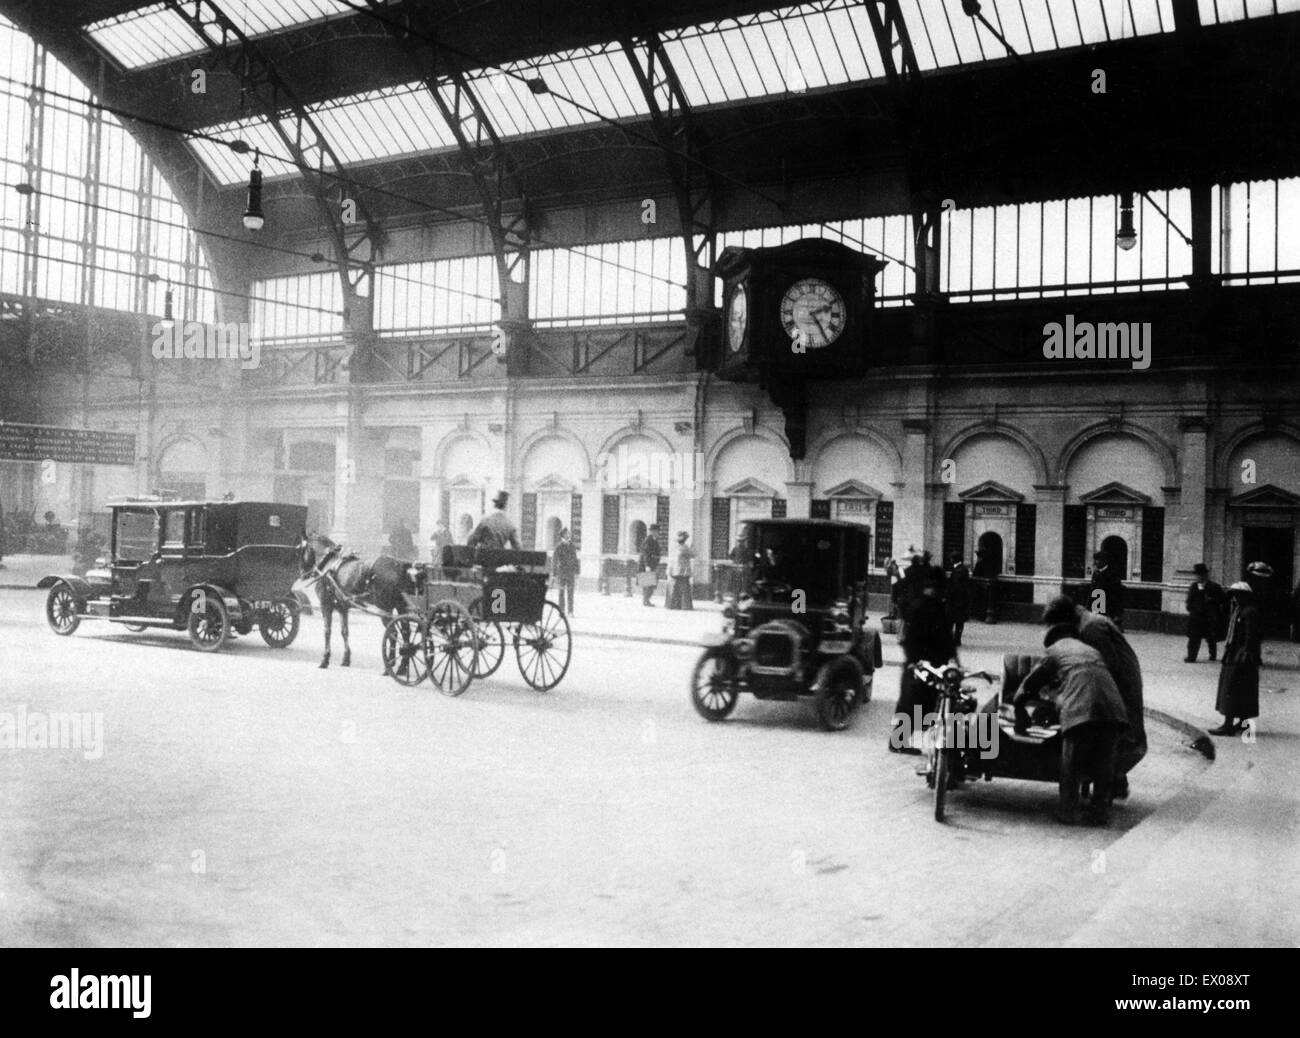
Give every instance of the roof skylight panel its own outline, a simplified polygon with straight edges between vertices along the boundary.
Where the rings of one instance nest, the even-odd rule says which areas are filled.
[[[91,39],[121,65],[127,68],[138,68],[170,60],[205,49],[204,41],[180,15],[161,4],[154,4],[88,25],[83,29]]]
[[[206,50],[205,43],[182,16],[162,4],[151,4],[114,17],[89,24],[83,28],[88,36],[124,67],[134,69],[172,60]],[[354,13],[348,5],[337,0],[221,0],[220,7],[230,20],[246,37],[255,38],[298,26]]]
[[[1199,0],[1200,19],[1203,25],[1212,25],[1268,16],[1277,13],[1282,14],[1300,11],[1300,0],[1229,0]]]

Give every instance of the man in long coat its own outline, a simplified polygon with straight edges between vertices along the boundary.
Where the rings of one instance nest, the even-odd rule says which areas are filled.
[[[1209,571],[1204,563],[1198,563],[1193,569],[1196,579],[1190,586],[1186,598],[1186,608],[1189,615],[1187,648],[1185,662],[1196,662],[1202,639],[1207,643],[1210,661],[1216,661],[1223,619],[1224,592],[1222,586],[1209,579]]]
[[[1014,699],[1017,731],[1024,731],[1029,724],[1024,703],[1049,686],[1060,685],[1056,700],[1062,734],[1058,820],[1067,825],[1077,820],[1081,778],[1090,778],[1095,789],[1084,820],[1093,825],[1107,825],[1119,739],[1128,727],[1128,715],[1120,693],[1099,652],[1076,637],[1074,624],[1060,624],[1050,627],[1045,637],[1046,657],[1026,676]]]
[[[1043,623],[1050,627],[1060,624],[1073,624],[1078,631],[1077,638],[1099,652],[1118,689],[1125,706],[1128,719],[1128,731],[1121,737],[1117,751],[1117,773],[1112,788],[1112,796],[1122,799],[1128,796],[1129,788],[1127,774],[1147,753],[1147,738],[1145,730],[1143,681],[1138,657],[1124,634],[1114,622],[1104,615],[1080,608],[1066,596],[1057,596],[1044,609]]]
[[[970,574],[964,562],[959,554],[954,554],[949,558],[952,568],[947,580],[946,597],[950,619],[953,626],[953,647],[960,647],[965,624],[969,620],[971,600]]]
[[[638,572],[643,573],[647,572],[656,573],[662,557],[662,549],[657,536],[659,529],[658,525],[651,525],[640,549],[638,561]],[[657,583],[652,583],[642,587],[643,605],[647,607],[653,607],[651,599]]]
[[[1109,555],[1104,552],[1099,552],[1094,555],[1094,568],[1091,580],[1089,604],[1094,610],[1102,613],[1110,619],[1122,630],[1126,590],[1122,580],[1122,576],[1113,569]]]
[[[921,719],[935,710],[938,691],[912,674],[911,665],[923,661],[933,666],[940,666],[955,658],[955,649],[952,642],[952,628],[945,604],[939,596],[932,576],[923,583],[921,593],[907,616],[902,641],[906,660],[900,680],[900,691],[889,742],[889,751],[916,754],[922,751],[909,745]]]

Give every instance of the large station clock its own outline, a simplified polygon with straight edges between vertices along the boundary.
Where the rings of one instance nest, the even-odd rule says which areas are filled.
[[[780,247],[752,249],[731,247],[724,251],[713,269],[723,280],[724,346],[712,366],[722,378],[746,381],[763,381],[765,375],[776,372],[824,377],[864,372],[870,352],[870,321],[875,295],[874,279],[885,264],[878,259],[825,239],[804,239]]]
[[[886,264],[879,260],[826,239],[805,239],[774,248],[726,248],[713,269],[723,281],[724,346],[703,362],[725,380],[758,382],[783,413],[792,457],[804,457],[809,384],[818,379],[832,379],[866,372],[872,340],[871,321],[875,295],[875,277]]]

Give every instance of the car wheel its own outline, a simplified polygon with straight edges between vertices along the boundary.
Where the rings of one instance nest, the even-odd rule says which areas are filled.
[[[710,649],[703,654],[695,666],[691,682],[691,694],[693,707],[704,718],[713,722],[722,721],[733,711],[739,696],[734,663],[726,654],[717,649]]]
[[[258,630],[266,644],[273,648],[287,648],[295,639],[299,631],[300,621],[300,611],[296,601],[290,597],[273,602],[260,621]]]
[[[78,602],[71,589],[66,583],[57,583],[51,589],[47,597],[46,606],[47,623],[56,634],[63,636],[71,635],[78,627],[81,621]]]
[[[199,592],[200,597],[192,601],[188,624],[188,631],[191,642],[199,651],[210,652],[219,651],[226,644],[232,632],[228,611],[223,600],[214,594],[206,594]]]
[[[860,700],[863,680],[863,670],[857,660],[850,656],[842,656],[823,665],[818,674],[816,682],[815,703],[818,717],[825,729],[835,731],[844,730],[851,722],[854,711]]]

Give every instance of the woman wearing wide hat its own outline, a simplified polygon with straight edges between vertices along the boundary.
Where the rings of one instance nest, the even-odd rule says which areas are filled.
[[[1214,735],[1232,735],[1242,731],[1247,721],[1259,715],[1259,670],[1261,663],[1261,619],[1253,590],[1247,582],[1239,581],[1227,589],[1232,603],[1215,708],[1224,716],[1223,724],[1210,732]]]

